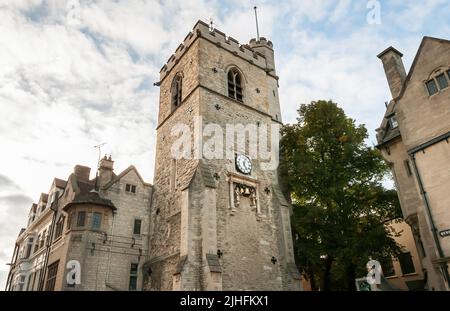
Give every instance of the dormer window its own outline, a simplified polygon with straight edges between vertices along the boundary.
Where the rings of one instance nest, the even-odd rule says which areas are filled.
[[[171,98],[172,110],[176,109],[180,104],[181,106],[182,98],[182,76],[181,74],[177,74],[173,80],[171,88]]]
[[[442,73],[429,80],[425,83],[429,96],[435,95],[436,93],[449,87],[450,75],[450,71],[449,69],[446,73]]]
[[[392,116],[389,120],[390,124],[392,129],[398,128],[399,125],[398,122],[397,118],[394,116]]]
[[[229,97],[237,100],[242,102],[243,100],[242,84],[242,80],[241,76],[239,72],[236,68],[233,68],[229,70],[228,75],[228,95]]]

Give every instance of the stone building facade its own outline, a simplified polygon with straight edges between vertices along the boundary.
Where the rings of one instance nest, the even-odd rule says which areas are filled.
[[[113,174],[112,159],[101,159],[98,178],[89,179],[90,169],[78,165],[66,181],[55,179],[48,198],[43,195],[38,205],[33,205],[30,215],[33,219],[18,237],[8,280],[8,290],[125,290],[129,289],[164,290],[302,290],[301,277],[295,265],[290,223],[291,206],[279,187],[277,164],[281,118],[273,44],[264,38],[252,39],[248,45],[241,45],[235,40],[199,21],[163,67],[160,74],[160,99],[154,180],[154,186],[145,183],[135,168],[131,167],[118,175]],[[176,157],[177,146],[193,151]],[[205,156],[202,150],[211,149],[218,151],[213,157]],[[45,203],[47,207],[37,218],[32,216]],[[199,135],[205,134],[204,143],[193,139]],[[180,137],[177,133],[188,139],[179,146]],[[27,253],[27,246],[31,243],[33,251]],[[82,272],[76,275],[71,272],[78,269]],[[136,235],[136,220],[140,231]],[[79,277],[79,284],[71,284]],[[183,135],[191,130],[194,135]],[[215,134],[217,139],[208,141]]]
[[[402,248],[402,254],[397,258],[393,258],[388,262],[382,262],[382,267],[383,275],[392,287],[391,290],[412,291],[421,291],[425,289],[424,273],[419,254],[411,228],[404,220],[400,222],[393,222],[389,224],[395,231],[401,233],[400,236],[396,236],[395,240]]]
[[[450,185],[450,164],[449,160],[450,148],[449,140],[450,136],[450,41],[425,36],[416,55],[411,68],[407,75],[402,60],[402,54],[393,47],[388,48],[378,56],[382,62],[393,98],[387,106],[387,110],[377,134],[378,145],[384,157],[391,167],[395,180],[404,217],[407,223],[411,226],[423,268],[424,279],[429,290],[449,290],[450,232],[450,196],[448,192]]]
[[[265,160],[249,152],[258,144],[246,135],[243,146],[236,143],[232,134],[228,157],[223,149],[218,148],[219,144],[227,145],[222,135],[214,145],[220,151],[213,157],[206,157],[201,151],[211,147],[208,143],[208,137],[225,134],[228,125],[248,127],[246,134],[272,124],[281,125],[280,106],[278,96],[278,77],[276,73],[272,43],[264,38],[252,39],[248,45],[241,45],[233,38],[199,21],[160,71],[160,98],[153,196],[150,225],[150,257],[146,264],[149,269],[149,276],[145,286],[150,290],[292,290],[301,289],[300,275],[295,267],[290,224],[291,207],[279,189],[277,168],[263,169]],[[174,148],[182,136],[189,132],[185,146],[189,151],[181,157],[174,155]],[[265,135],[265,145],[272,145],[272,152],[278,154],[278,140],[271,135]],[[195,141],[200,135],[204,135],[204,142]]]
[[[11,267],[7,282],[7,290],[141,290],[145,275],[143,265],[148,254],[148,241],[149,221],[152,186],[144,182],[135,167],[131,166],[118,175],[113,173],[113,159],[104,157],[100,162],[98,174],[95,179],[90,179],[90,168],[78,165],[66,181],[55,178],[48,194],[42,194],[38,204],[32,204],[27,228],[22,229],[17,239]]]

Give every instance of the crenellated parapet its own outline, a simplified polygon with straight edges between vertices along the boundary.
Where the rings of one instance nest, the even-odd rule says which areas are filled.
[[[179,60],[189,48],[196,40],[197,38],[201,37],[239,57],[269,72],[273,69],[269,61],[266,60],[266,56],[252,47],[256,44],[258,46],[264,46],[271,50],[273,46],[271,41],[267,41],[265,38],[261,37],[259,41],[252,39],[249,44],[241,44],[235,39],[216,29],[211,31],[209,25],[201,21],[198,21],[191,32],[187,35],[181,44],[176,49],[174,54],[172,54],[165,65],[160,69],[160,82],[164,79],[175,65],[177,64]]]

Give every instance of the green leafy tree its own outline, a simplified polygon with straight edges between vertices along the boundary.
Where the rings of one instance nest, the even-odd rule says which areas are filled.
[[[355,278],[367,275],[366,264],[370,258],[380,260],[395,256],[400,250],[394,239],[396,232],[389,226],[390,222],[402,216],[395,190],[386,190],[382,184],[389,171],[378,150],[367,146],[364,141],[368,137],[366,128],[362,125],[357,126],[354,121],[346,116],[343,110],[331,101],[317,101],[307,105],[301,105],[296,124],[283,126],[281,144],[281,164],[282,182],[285,189],[291,193],[294,208],[292,224],[297,263],[302,272],[311,282],[313,288],[319,287],[323,290],[355,290]]]

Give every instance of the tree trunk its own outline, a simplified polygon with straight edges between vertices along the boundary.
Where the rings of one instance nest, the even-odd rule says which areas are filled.
[[[318,289],[317,285],[314,271],[310,270],[309,272],[308,270],[307,276],[310,283],[311,289],[311,291],[318,291]]]
[[[356,280],[356,268],[354,264],[353,263],[349,263],[346,267],[346,290],[349,291],[356,291],[355,278]]]
[[[325,258],[325,265],[320,282],[321,284],[321,291],[331,291],[331,269],[333,261],[333,257],[332,259],[330,256],[327,256],[326,260]]]

